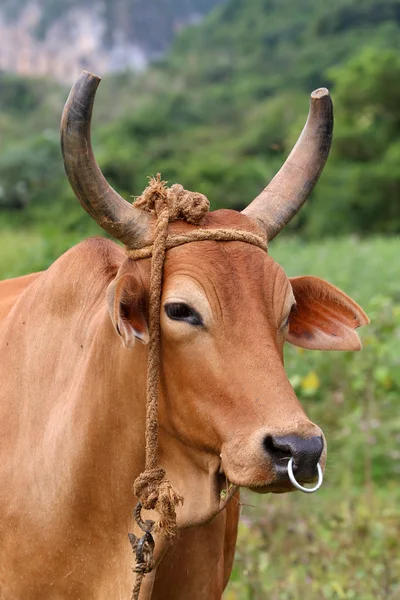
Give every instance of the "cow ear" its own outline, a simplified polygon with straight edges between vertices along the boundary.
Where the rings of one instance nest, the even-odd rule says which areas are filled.
[[[349,297],[336,287],[317,277],[305,276],[290,279],[296,302],[296,306],[289,318],[289,328],[286,340],[296,346],[309,349],[324,350],[341,350],[352,351],[361,349],[361,342],[355,329],[360,326],[369,324],[369,320],[364,311]]]
[[[145,312],[145,290],[136,264],[128,259],[119,270],[116,276],[107,289],[107,300],[108,310],[114,327],[116,331],[122,339],[123,343],[126,348],[133,348],[136,339],[145,344],[149,343],[149,332]]]

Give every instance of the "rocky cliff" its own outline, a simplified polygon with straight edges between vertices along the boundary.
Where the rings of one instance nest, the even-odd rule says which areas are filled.
[[[216,4],[222,0],[28,0],[3,0],[0,5],[0,70],[11,71],[26,75],[49,75],[64,81],[72,81],[83,68],[101,73],[129,69],[142,70],[149,61],[162,55],[168,47],[178,31],[186,25],[197,21]]]

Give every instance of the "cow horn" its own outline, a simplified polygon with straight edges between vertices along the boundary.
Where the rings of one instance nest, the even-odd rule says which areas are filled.
[[[101,79],[93,74],[83,71],[72,88],[64,108],[61,123],[61,145],[66,174],[73,190],[83,207],[96,222],[115,238],[131,248],[137,248],[151,243],[150,215],[133,207],[130,203],[125,200],[108,184],[95,160],[91,145],[90,130],[93,106],[96,92]]]
[[[268,240],[272,240],[296,214],[304,203],[316,184],[328,157],[331,144],[333,127],[333,109],[329,91],[325,88],[321,88],[314,91],[311,95],[309,115],[305,126],[295,146],[284,164],[266,188],[242,212],[249,217],[254,219],[265,230]]]

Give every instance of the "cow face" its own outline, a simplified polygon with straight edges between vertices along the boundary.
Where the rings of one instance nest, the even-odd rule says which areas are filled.
[[[165,265],[161,314],[162,356],[159,420],[163,435],[184,445],[200,464],[214,457],[218,462],[220,485],[225,485],[225,480],[261,492],[283,492],[292,490],[287,473],[288,459],[294,457],[296,479],[303,483],[315,480],[317,463],[324,467],[326,458],[326,443],[321,429],[308,419],[293,390],[284,371],[283,348],[285,341],[305,348],[355,350],[361,347],[354,329],[367,322],[367,317],[357,304],[340,291],[321,279],[310,277],[288,278],[281,267],[262,250],[246,242],[194,242],[168,251]],[[125,272],[112,287],[124,289],[124,324],[119,323],[120,316],[111,315],[126,345],[126,330],[133,333],[128,339],[146,341],[148,333],[143,308],[145,304],[140,289],[138,275],[127,278]],[[246,217],[232,211],[219,211],[208,216],[207,227],[227,226],[256,231],[256,225]],[[139,269],[144,280],[148,277],[143,264]]]

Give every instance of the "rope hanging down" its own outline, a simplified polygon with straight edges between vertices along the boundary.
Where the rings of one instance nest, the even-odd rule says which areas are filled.
[[[176,534],[176,507],[183,502],[183,498],[172,486],[168,480],[164,468],[157,466],[158,446],[158,388],[160,357],[160,315],[163,268],[166,250],[190,242],[207,240],[226,241],[243,241],[259,247],[267,252],[267,241],[262,237],[250,232],[231,229],[198,229],[185,234],[168,236],[168,223],[180,219],[199,226],[209,210],[209,201],[203,194],[186,191],[179,183],[168,188],[158,173],[157,178],[151,178],[149,185],[135,203],[135,207],[153,213],[156,218],[155,237],[152,245],[136,250],[125,248],[127,256],[134,260],[151,257],[150,293],[149,300],[149,323],[150,337],[148,353],[147,388],[146,423],[146,454],[145,469],[134,482],[134,494],[140,500],[135,510],[135,520],[145,533],[139,541],[134,535],[128,534],[136,559],[136,580],[132,595],[132,600],[138,600],[143,576],[152,570],[154,542],[151,533],[159,531],[168,539],[172,539]],[[142,507],[159,513],[159,520],[155,523],[151,521],[141,521],[140,512]]]

